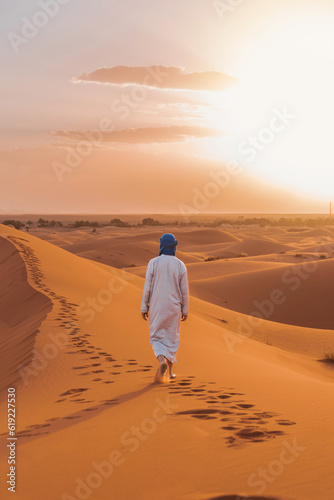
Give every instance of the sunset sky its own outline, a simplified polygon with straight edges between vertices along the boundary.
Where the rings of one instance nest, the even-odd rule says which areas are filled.
[[[1,0],[1,65],[0,212],[81,213],[167,212],[286,213],[327,212],[330,200],[334,202],[332,118],[334,114],[334,3],[329,0],[170,0],[166,2],[155,0],[18,0],[11,2]]]

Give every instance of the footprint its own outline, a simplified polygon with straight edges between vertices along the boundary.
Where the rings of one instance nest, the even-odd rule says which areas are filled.
[[[218,418],[216,416],[206,415],[190,415],[194,418],[206,420],[210,420]]]
[[[73,388],[75,389],[71,389],[59,395],[61,396],[65,396],[69,395],[71,396],[75,394],[79,394],[83,392],[88,390],[88,388]]]
[[[116,398],[114,399],[112,399],[104,400],[104,404],[117,404],[119,400]]]
[[[275,497],[260,496],[256,496],[252,495],[252,496],[236,494],[230,494],[228,495],[224,495],[213,497],[208,498],[207,500],[280,500],[279,498]]]
[[[175,414],[182,415],[188,415],[186,414],[193,415],[209,415],[219,413],[219,410],[213,409],[209,408],[211,409],[202,409],[186,410],[178,412]]]
[[[276,420],[279,426],[280,425],[288,426],[290,425],[294,425],[297,423],[295,422],[284,419],[281,420]]]
[[[259,430],[252,429],[248,428],[246,428],[236,432],[236,434],[237,436],[243,439],[252,439],[263,438],[265,435],[265,433]]]

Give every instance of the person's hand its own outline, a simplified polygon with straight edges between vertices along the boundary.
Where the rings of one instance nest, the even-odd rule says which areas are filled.
[[[148,320],[148,312],[142,312],[141,314],[143,319],[146,321]]]
[[[186,321],[186,320],[188,316],[188,314],[183,314],[182,312],[181,321]]]

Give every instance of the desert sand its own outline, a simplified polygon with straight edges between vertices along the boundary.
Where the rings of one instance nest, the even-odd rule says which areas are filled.
[[[0,446],[2,479],[7,473],[7,387],[15,387],[17,395],[17,500],[130,499],[225,500],[330,500],[334,487],[332,465],[334,457],[333,418],[333,364],[324,362],[324,353],[334,349],[334,317],[330,279],[334,266],[334,232],[327,228],[294,233],[282,228],[143,228],[123,229],[107,227],[92,235],[91,230],[54,231],[41,228],[26,233],[0,224],[1,414]],[[182,326],[175,380],[162,385],[152,384],[157,363],[149,344],[148,324],[141,319],[139,310],[146,265],[149,259],[157,255],[159,236],[171,230],[179,241],[177,256],[186,263],[189,275],[191,300],[189,318]]]

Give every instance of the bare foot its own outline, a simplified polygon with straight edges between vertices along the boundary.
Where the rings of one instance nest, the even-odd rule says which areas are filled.
[[[155,375],[154,381],[157,383],[163,383],[166,381],[166,377],[165,376],[167,372],[167,368],[168,368],[166,360],[165,360],[160,363],[160,364]]]

